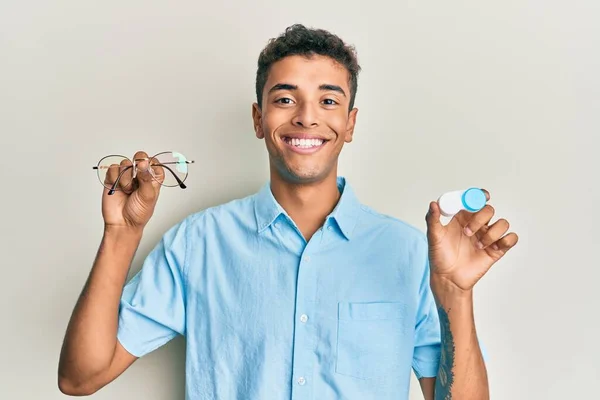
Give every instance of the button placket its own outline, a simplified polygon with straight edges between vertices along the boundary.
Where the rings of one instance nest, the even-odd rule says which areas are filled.
[[[312,314],[315,301],[317,276],[314,252],[320,241],[320,235],[315,235],[308,243],[300,257],[300,262],[297,282],[296,299],[296,315],[294,365],[293,367],[294,383],[297,391],[293,391],[292,400],[298,400],[306,398],[311,398],[313,389],[310,380],[314,373],[314,361],[315,332],[309,321],[313,317],[308,314]]]

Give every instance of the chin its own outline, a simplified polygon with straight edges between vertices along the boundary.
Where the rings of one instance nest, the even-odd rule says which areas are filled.
[[[318,182],[324,180],[332,174],[335,168],[335,163],[331,165],[320,160],[314,159],[310,160],[303,157],[299,159],[295,157],[286,157],[281,152],[276,156],[270,156],[271,172],[276,173],[282,180],[290,183],[301,184],[305,184]]]
[[[322,169],[312,168],[297,168],[289,167],[285,169],[285,173],[280,175],[287,181],[295,183],[313,183],[321,181],[325,179],[329,175],[328,171]]]

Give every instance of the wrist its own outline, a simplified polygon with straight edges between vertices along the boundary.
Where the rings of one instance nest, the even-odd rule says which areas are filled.
[[[119,271],[128,269],[142,238],[142,230],[125,227],[106,226],[104,230],[104,234],[98,252],[99,256],[111,269],[115,268]],[[120,283],[121,276],[119,275],[117,281]]]
[[[121,240],[125,240],[129,238],[134,239],[138,239],[142,236],[144,228],[142,227],[133,227],[122,225],[108,225],[108,224],[104,226],[104,236],[108,238],[112,238]]]
[[[432,274],[430,278],[430,286],[438,305],[466,303],[472,302],[473,296],[473,290],[471,289],[466,290],[459,287],[446,277]]]
[[[108,224],[104,223],[104,233],[115,235],[141,235],[145,228],[141,226],[117,225],[113,224]]]

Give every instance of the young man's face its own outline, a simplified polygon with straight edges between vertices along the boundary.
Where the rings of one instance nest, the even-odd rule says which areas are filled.
[[[333,174],[337,174],[337,160],[344,143],[351,141],[358,109],[349,110],[350,95],[349,74],[345,68],[330,58],[322,56],[315,56],[308,58],[301,56],[289,56],[272,65],[263,91],[262,110],[255,103],[253,107],[253,116],[256,136],[261,139],[265,139],[270,158],[271,170],[279,175],[285,181],[296,183],[309,183],[319,181]]]

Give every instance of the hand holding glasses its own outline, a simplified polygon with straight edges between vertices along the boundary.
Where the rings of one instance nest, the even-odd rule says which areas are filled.
[[[137,153],[133,160],[121,155],[111,155],[103,157],[93,169],[97,170],[98,177],[103,186],[109,189],[108,195],[112,195],[115,191],[120,190],[128,193],[134,190],[137,186],[136,178],[139,172],[143,172],[147,170],[152,178],[162,186],[187,188],[184,182],[188,175],[188,165],[195,162],[188,160],[181,153],[170,151],[159,153],[151,157],[140,157],[140,153]]]
[[[180,152],[162,152],[150,157],[144,151],[138,151],[132,159],[121,155],[110,155],[102,158],[93,169],[97,171],[98,177],[105,189],[102,198],[102,212],[105,225],[105,231],[132,232],[139,234],[151,218],[162,186],[186,188],[184,182],[188,175],[188,166],[194,162],[186,159]]]

